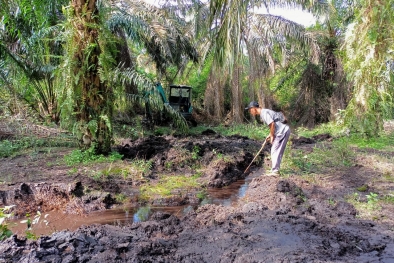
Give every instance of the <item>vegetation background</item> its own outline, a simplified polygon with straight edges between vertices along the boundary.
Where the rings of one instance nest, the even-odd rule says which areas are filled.
[[[110,153],[113,140],[114,124],[118,121],[135,126],[139,115],[144,114],[144,103],[156,100],[154,111],[159,115],[165,110],[156,96],[144,97],[160,81],[165,88],[174,83],[193,86],[193,103],[195,112],[202,116],[198,121],[213,124],[238,124],[252,121],[242,108],[251,100],[257,100],[264,107],[282,110],[295,126],[313,127],[318,124],[334,121],[363,136],[374,136],[382,130],[383,121],[393,117],[393,40],[393,1],[312,1],[193,1],[162,1],[160,7],[141,1],[106,1],[60,0],[54,1],[32,0],[1,1],[0,26],[0,93],[2,119],[34,119],[37,124],[61,127],[72,132],[83,149],[92,148],[95,153]],[[307,28],[301,25],[269,13],[270,8],[300,8],[317,16],[316,24]],[[183,133],[188,128],[178,116],[178,127]],[[255,12],[265,6],[268,13]]]

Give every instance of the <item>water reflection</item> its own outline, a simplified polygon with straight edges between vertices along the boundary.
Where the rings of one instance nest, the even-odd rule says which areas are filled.
[[[137,211],[133,216],[134,223],[135,222],[142,222],[148,220],[149,217],[151,213],[151,208],[149,207],[140,207]]]
[[[244,197],[251,181],[256,177],[260,175],[261,171],[257,171],[252,173],[243,180],[239,180],[235,182],[228,186],[221,188],[216,188],[208,189],[208,203],[211,203],[219,205],[227,206],[231,206],[235,204],[240,198]]]

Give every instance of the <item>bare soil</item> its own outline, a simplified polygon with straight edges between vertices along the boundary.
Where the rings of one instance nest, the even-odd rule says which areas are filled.
[[[389,197],[394,193],[393,152],[368,149],[353,149],[356,153],[353,164],[329,168],[323,171],[305,174],[288,174],[280,176],[266,176],[264,172],[270,168],[268,144],[251,170],[262,174],[250,183],[245,195],[233,206],[206,204],[181,216],[156,211],[148,221],[124,226],[96,225],[83,226],[75,231],[62,231],[30,241],[24,236],[15,235],[0,243],[0,262],[243,262],[394,262],[394,206]],[[115,149],[126,157],[115,165],[127,167],[137,158],[153,161],[151,172],[136,176],[125,177],[110,173],[98,179],[93,176],[110,164],[104,163],[80,165],[75,168],[64,165],[63,156],[72,152],[68,147],[37,151],[11,158],[0,159],[0,207],[13,204],[15,216],[22,216],[27,212],[59,210],[67,213],[84,214],[113,207],[119,203],[115,196],[121,193],[127,196],[130,203],[168,206],[200,203],[197,194],[202,189],[189,189],[171,197],[148,200],[143,200],[136,194],[139,186],[147,182],[153,183],[162,176],[171,175],[193,176],[199,170],[201,187],[224,187],[248,175],[243,172],[261,146],[261,142],[240,136],[223,137],[210,130],[205,130],[201,135],[189,137],[159,136],[141,139],[134,141],[124,140]],[[322,141],[328,148],[332,138],[326,134],[311,138],[292,138],[290,147],[310,154]],[[372,192],[381,197],[376,203],[372,203],[368,196]],[[349,201],[356,192],[359,206]],[[369,205],[369,210],[362,209],[362,205]]]

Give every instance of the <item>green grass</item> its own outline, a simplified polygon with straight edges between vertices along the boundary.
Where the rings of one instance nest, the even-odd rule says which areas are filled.
[[[386,203],[394,205],[394,193],[392,192],[390,193],[386,194],[388,195],[383,196],[382,201]]]
[[[74,147],[77,145],[74,139],[70,138],[60,137],[55,138],[47,138],[29,137],[25,137],[17,139],[11,140],[4,140],[0,141],[0,158],[12,157],[25,152],[30,149],[33,149],[33,154],[39,150],[37,149],[47,148],[46,151],[49,152],[51,151],[51,147]]]
[[[378,150],[394,151],[394,133],[392,134],[382,134],[378,136],[371,138],[366,138],[356,134],[351,135],[351,136],[338,139],[338,141],[346,141],[348,144],[356,146],[360,148],[370,148]]]
[[[282,172],[285,174],[289,173],[294,174],[303,174],[318,173],[327,168],[350,166],[353,165],[355,157],[355,152],[350,148],[348,144],[336,141],[331,144],[326,146],[324,143],[320,143],[313,148],[311,152],[305,153],[303,149],[292,149],[290,144],[286,149],[282,163]]]
[[[155,198],[167,198],[172,196],[186,193],[192,189],[196,189],[201,187],[200,183],[197,182],[197,180],[201,175],[197,174],[189,177],[185,176],[162,176],[156,184],[149,184],[143,185],[140,189],[140,195],[141,199],[145,200],[149,200]]]
[[[85,164],[103,162],[111,162],[122,159],[122,155],[117,152],[112,152],[107,156],[101,155],[97,155],[95,154],[93,149],[89,149],[84,151],[82,150],[75,150],[73,151],[69,154],[64,156],[65,163],[69,166],[73,166],[79,164]]]
[[[339,126],[332,122],[328,123],[326,123],[318,125],[314,128],[313,129],[309,129],[304,127],[300,127],[296,128],[294,132],[299,136],[307,137],[308,138],[321,134],[329,134],[333,137],[335,137],[342,136],[346,134],[346,128]]]

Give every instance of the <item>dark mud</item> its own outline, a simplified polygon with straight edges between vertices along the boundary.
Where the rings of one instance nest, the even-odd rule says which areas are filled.
[[[82,227],[74,232],[63,231],[31,241],[14,236],[0,244],[0,261],[5,262],[394,262],[394,245],[391,232],[370,221],[359,220],[355,218],[355,210],[350,204],[340,203],[332,207],[324,204],[305,201],[301,196],[310,195],[290,180],[261,177],[253,180],[245,198],[235,207],[226,207],[214,205],[204,205],[196,211],[192,211],[180,218],[173,215],[158,212],[153,215],[150,221],[119,227],[104,225],[97,225]]]
[[[338,177],[345,173],[359,173],[361,177],[352,179],[348,176],[328,186],[312,185],[297,176],[287,178],[279,177],[260,176],[252,180],[244,196],[233,206],[226,206],[207,204],[180,216],[159,212],[154,213],[148,221],[124,226],[96,225],[84,226],[75,231],[61,231],[48,236],[43,236],[34,241],[15,235],[0,243],[0,262],[243,262],[394,262],[394,245],[392,225],[358,218],[357,211],[353,205],[342,200],[329,202],[330,198],[347,192],[348,188],[359,184],[365,173],[371,176],[371,172],[360,166],[356,166],[347,171],[338,171]],[[198,161],[205,167],[202,182],[211,187],[222,187],[246,176],[243,172],[261,146],[261,142],[257,142],[240,136],[224,137],[212,134],[192,138],[154,137],[133,142],[126,142],[118,148],[126,159],[143,158],[154,160],[154,170],[149,176],[153,181],[157,172],[167,171],[169,166],[164,163],[172,162],[171,173],[193,174],[192,164],[185,161],[179,153],[187,154],[198,153]],[[78,207],[87,211],[104,209],[111,206],[114,202],[110,197],[117,192],[122,192],[125,186],[120,183],[107,188],[106,194],[89,196],[81,190],[82,181],[68,186],[68,188],[51,185],[45,193],[62,196],[57,202],[68,201],[58,206],[68,206],[77,200],[81,203]],[[17,186],[18,194],[3,194],[3,202],[30,197],[39,192],[39,188],[21,184]],[[304,147],[314,141],[293,141],[293,145]],[[36,206],[43,206],[48,196],[40,199],[43,203],[31,200]],[[230,157],[217,159],[217,152]],[[261,169],[262,163],[254,165],[252,170]],[[262,152],[262,158],[268,154],[269,148]],[[83,208],[88,204],[95,208],[90,209]],[[8,189],[6,193],[17,193]],[[330,138],[318,138],[326,141]],[[129,183],[138,185],[138,181]]]

